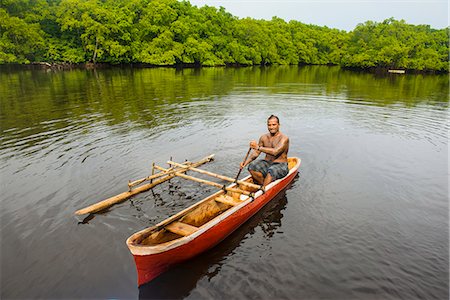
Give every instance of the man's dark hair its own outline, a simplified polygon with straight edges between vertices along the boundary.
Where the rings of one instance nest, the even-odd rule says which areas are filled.
[[[270,115],[268,119],[266,120],[269,121],[270,119],[274,119],[273,118],[277,120],[278,124],[280,123],[279,120],[279,118],[278,117],[274,115]]]

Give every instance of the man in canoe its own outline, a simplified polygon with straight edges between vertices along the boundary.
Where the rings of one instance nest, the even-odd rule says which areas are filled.
[[[240,166],[243,168],[247,165],[254,182],[259,184],[265,186],[273,181],[281,178],[287,175],[289,171],[288,167],[287,158],[289,147],[289,138],[279,131],[280,125],[278,116],[272,115],[267,119],[267,124],[269,133],[265,134],[260,137],[259,142],[253,141],[250,142],[250,147],[254,150],[245,162],[242,162]],[[266,154],[265,158],[260,160],[254,161],[260,154],[261,152]]]

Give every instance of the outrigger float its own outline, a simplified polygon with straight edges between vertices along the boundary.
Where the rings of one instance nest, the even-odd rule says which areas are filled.
[[[224,239],[257,212],[289,184],[294,178],[297,173],[301,163],[301,159],[294,157],[288,158],[289,173],[284,177],[275,181],[264,187],[254,184],[250,175],[242,179],[232,178],[207,171],[197,168],[203,164],[212,160],[215,155],[211,155],[197,162],[176,163],[171,160],[167,162],[171,167],[167,169],[153,164],[152,175],[132,182],[127,183],[130,190],[75,212],[79,215],[88,213],[92,214],[104,210],[117,203],[123,202],[130,197],[153,187],[176,176],[220,188],[219,191],[201,200],[180,212],[164,220],[156,225],[137,232],[128,238],[126,243],[134,258],[137,270],[139,286],[152,280],[173,265],[189,259],[211,248]],[[214,177],[232,183],[227,185],[190,176],[185,174],[188,170]],[[145,182],[145,184],[134,189],[132,188]],[[154,174],[154,170],[159,170],[159,173]]]

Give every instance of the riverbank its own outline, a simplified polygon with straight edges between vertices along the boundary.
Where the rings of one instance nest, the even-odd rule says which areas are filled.
[[[55,71],[79,69],[96,69],[119,68],[174,68],[178,69],[189,68],[208,68],[212,67],[229,68],[254,67],[269,67],[272,65],[249,65],[231,64],[216,66],[203,66],[196,64],[157,65],[142,63],[122,63],[118,64],[104,63],[93,63],[89,62],[83,63],[59,63],[37,62],[22,64],[0,64],[0,69],[6,69],[10,70],[15,69],[39,69],[51,71]],[[339,66],[340,68],[354,72],[367,73],[371,73],[380,75],[385,74],[399,75],[408,74],[416,74],[439,75],[449,73],[445,71],[429,70],[399,69],[393,69],[382,67],[363,68]],[[314,64],[302,64],[298,67],[307,66],[318,66]],[[337,66],[339,65],[332,65],[328,64],[325,66]]]

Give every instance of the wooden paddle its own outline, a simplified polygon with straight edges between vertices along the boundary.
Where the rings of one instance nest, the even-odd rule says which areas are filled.
[[[243,163],[245,163],[252,149],[251,147],[250,147],[243,161]],[[243,168],[240,168],[238,173],[236,177],[234,182],[237,183],[239,176],[242,171]]]

